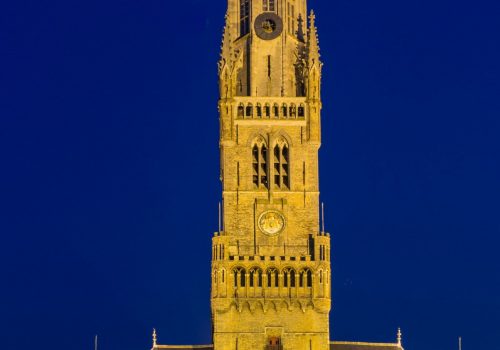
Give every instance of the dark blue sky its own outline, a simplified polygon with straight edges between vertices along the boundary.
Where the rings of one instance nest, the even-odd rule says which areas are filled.
[[[220,199],[216,67],[226,1],[16,0],[0,4],[0,348],[5,349],[91,349],[93,334],[101,335],[101,349],[126,350],[149,349],[151,328],[158,327],[161,343],[205,343],[210,342],[209,273],[211,233],[217,229],[217,203]],[[406,350],[457,350],[457,336],[464,336],[464,349],[497,349],[500,332],[500,157],[500,5],[499,1],[401,0],[310,0],[310,4],[317,12],[324,66],[323,147],[321,153],[322,197],[327,206],[327,227],[333,234],[334,276],[332,338],[345,340],[394,341],[397,326],[403,327]]]

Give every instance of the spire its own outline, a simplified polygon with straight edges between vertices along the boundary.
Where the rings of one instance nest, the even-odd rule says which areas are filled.
[[[297,20],[298,24],[297,37],[299,41],[304,42],[304,32],[303,23],[304,21],[301,14],[299,14],[298,21]]]
[[[397,338],[397,342],[400,347],[402,346],[402,335],[401,328],[398,328]]]
[[[309,18],[310,24],[309,23],[308,42],[308,47],[309,69],[315,63],[319,62],[320,56],[319,52],[320,50],[316,24],[315,23],[316,18],[315,14],[313,10],[311,10]]]
[[[231,37],[231,27],[230,22],[229,15],[230,14],[226,13],[225,20],[225,24],[223,34],[223,38],[221,48],[221,58],[219,64],[219,73],[220,73],[224,66],[229,63],[229,62],[231,58],[232,42]]]
[[[153,341],[153,349],[156,348],[157,344],[157,336],[156,329],[153,329],[153,335],[152,333]]]

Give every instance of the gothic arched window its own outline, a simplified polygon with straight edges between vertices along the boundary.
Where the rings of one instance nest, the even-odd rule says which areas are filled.
[[[252,268],[254,269],[250,270],[249,279],[249,286],[252,287],[262,287],[262,278],[263,274],[261,269],[257,268]]]
[[[274,184],[276,188],[283,189],[290,189],[289,172],[290,167],[289,160],[289,147],[287,142],[284,138],[280,138],[276,144],[273,151],[274,165]]]
[[[285,270],[284,269],[283,276],[284,276],[283,285],[285,287],[294,287],[296,286],[295,279],[296,274],[294,270],[290,268]]]
[[[245,287],[246,285],[246,270],[243,268],[237,268],[233,270],[234,276],[234,286],[237,287]]]
[[[267,146],[263,139],[258,139],[254,144],[252,148],[252,167],[253,175],[252,177],[254,186],[257,188],[263,187],[268,189],[268,170],[267,161],[268,157]]]
[[[279,283],[279,275],[277,270],[273,268],[267,270],[267,286],[270,287],[278,287]]]
[[[307,287],[312,287],[312,272],[309,270],[306,271]]]
[[[307,269],[302,270],[299,275],[299,286],[302,287],[306,286],[308,287],[312,287],[312,274],[311,270],[306,268]]]
[[[240,36],[244,36],[250,32],[250,0],[240,0]]]

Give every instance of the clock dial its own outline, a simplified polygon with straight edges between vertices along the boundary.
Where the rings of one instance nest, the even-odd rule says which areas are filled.
[[[261,214],[258,220],[258,225],[260,230],[264,233],[270,236],[275,236],[281,233],[285,227],[285,218],[280,212],[271,210],[272,211],[267,211]]]
[[[271,40],[276,38],[282,33],[283,29],[283,22],[281,18],[275,13],[270,12],[268,13],[263,13],[258,16],[255,21],[255,31],[258,37],[264,40]]]

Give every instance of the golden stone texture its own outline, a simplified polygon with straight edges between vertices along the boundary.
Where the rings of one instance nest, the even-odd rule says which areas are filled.
[[[313,13],[308,18],[306,0],[286,1],[250,1],[245,9],[245,0],[229,0],[219,69],[220,89],[220,128],[221,178],[223,185],[222,230],[213,237],[212,281],[211,304],[212,309],[214,350],[294,349],[325,350],[330,349],[329,332],[329,313],[331,305],[330,248],[330,236],[320,230],[318,155],[321,140],[320,101],[321,64]],[[265,26],[259,35],[258,25]]]
[[[213,345],[159,345],[154,330],[152,350],[357,350],[403,350],[400,329],[395,343],[332,342],[329,336],[329,313],[331,306],[330,236],[320,226],[318,163],[318,153],[321,143],[321,64],[314,12],[307,16],[306,0],[229,0],[219,66],[219,87],[221,180],[223,185],[223,206],[220,229],[213,236],[211,297]]]

